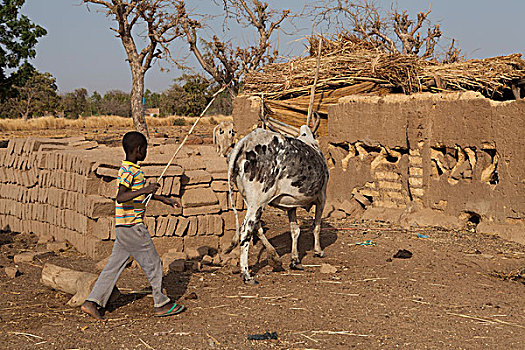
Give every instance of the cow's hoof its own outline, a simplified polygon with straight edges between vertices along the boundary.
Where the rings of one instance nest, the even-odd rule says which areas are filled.
[[[290,265],[290,269],[295,270],[302,270],[300,271],[304,270],[304,268],[301,263],[293,262],[291,262]]]
[[[260,283],[253,278],[249,278],[251,279],[245,279],[244,282],[245,284],[250,285],[257,285]]]
[[[314,257],[324,258],[323,257],[325,256],[324,251],[321,250],[320,252],[316,252],[314,253]]]

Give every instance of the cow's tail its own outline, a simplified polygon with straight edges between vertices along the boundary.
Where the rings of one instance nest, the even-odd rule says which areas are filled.
[[[229,253],[238,245],[240,237],[240,232],[238,212],[236,208],[233,200],[232,189],[232,175],[234,166],[240,151],[242,148],[244,141],[244,137],[235,145],[228,158],[228,192],[230,204],[235,216],[236,231],[234,236],[229,246],[225,248],[224,252],[227,254]]]
[[[219,126],[220,125],[218,125],[214,127],[212,134],[213,136],[212,135],[213,139],[213,144],[217,144],[217,137],[216,133]]]

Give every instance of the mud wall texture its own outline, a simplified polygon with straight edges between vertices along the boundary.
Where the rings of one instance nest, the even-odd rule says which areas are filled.
[[[480,232],[493,233],[525,244],[525,100],[506,102],[495,102],[471,92],[460,93],[371,96],[350,96],[340,99],[338,104],[329,108],[328,125],[329,136],[319,139],[330,169],[330,179],[328,189],[328,208],[325,213],[341,217],[347,216],[389,220],[407,225],[428,225],[455,228],[467,226]],[[255,108],[251,115],[247,112],[248,100],[240,98],[237,103],[245,106],[243,116],[234,116],[234,121],[244,118],[242,132],[247,130],[245,124],[258,122]]]
[[[114,237],[114,200],[117,189],[116,177],[124,154],[120,147],[108,147],[80,138],[60,139],[23,138],[10,140],[7,148],[0,149],[0,228],[25,233],[36,233],[41,241],[67,241],[81,252],[97,260],[110,254]],[[145,221],[160,254],[170,250],[181,252],[206,246],[210,252],[217,252],[222,244],[229,244],[235,228],[234,218],[227,194],[227,167],[225,158],[219,157],[212,146],[187,146],[177,157],[176,163],[169,168],[161,182],[161,188],[157,193],[174,198],[181,206],[174,208],[157,201],[151,201],[147,208]],[[176,148],[174,144],[158,144],[149,148],[147,160],[141,164],[147,181],[156,181]],[[237,207],[242,209],[243,203],[241,196],[234,192],[233,197]]]

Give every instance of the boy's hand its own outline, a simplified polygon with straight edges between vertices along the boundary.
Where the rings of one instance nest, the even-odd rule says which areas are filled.
[[[161,196],[159,196],[159,200],[160,200],[164,203],[171,206],[172,207],[180,207],[180,204],[173,198]]]
[[[152,183],[150,183],[146,186],[143,189],[144,193],[147,194],[153,194],[160,188],[160,184],[156,182]]]

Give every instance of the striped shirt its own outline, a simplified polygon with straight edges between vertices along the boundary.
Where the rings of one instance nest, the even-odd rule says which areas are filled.
[[[129,201],[121,203],[116,202],[115,210],[116,226],[132,226],[136,224],[143,223],[143,218],[145,210],[145,206],[143,202],[145,195],[141,195]],[[145,184],[144,174],[140,168],[140,166],[131,162],[124,160],[118,172],[117,187],[122,185],[133,191],[141,190]]]

